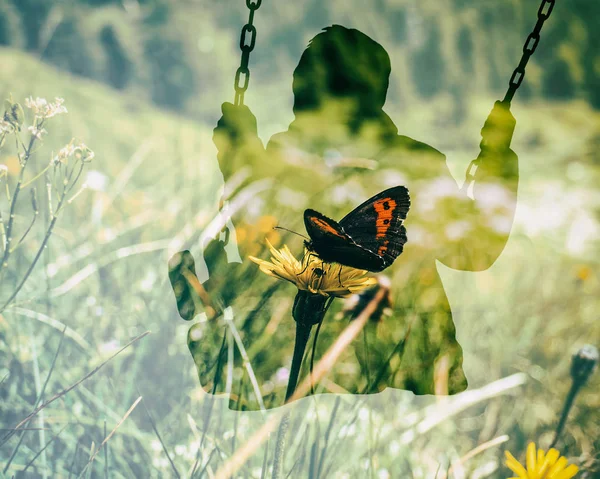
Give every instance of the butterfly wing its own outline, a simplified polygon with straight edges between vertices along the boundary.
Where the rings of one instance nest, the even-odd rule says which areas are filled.
[[[311,239],[310,243],[307,244],[308,248],[316,253],[323,261],[330,262],[334,262],[348,266],[373,271],[380,271],[385,267],[381,257],[366,249],[358,244],[348,235],[340,224],[316,211],[315,210],[307,209],[304,214],[305,227]]]
[[[316,211],[308,208],[304,213],[304,221],[307,232],[311,239],[314,243],[331,242],[344,242],[348,240],[348,236],[340,225],[335,221]]]
[[[407,241],[406,230],[403,223],[407,216],[410,206],[410,198],[408,189],[403,186],[397,186],[384,191],[370,198],[347,215],[338,224],[348,236],[349,235],[356,244],[382,258],[383,264],[382,270],[390,265],[402,253],[404,245]]]

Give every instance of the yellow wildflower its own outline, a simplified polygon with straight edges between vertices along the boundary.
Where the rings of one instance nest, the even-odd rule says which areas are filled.
[[[537,449],[533,442],[528,445],[526,457],[526,468],[509,452],[505,450],[506,462],[506,466],[512,470],[516,475],[513,479],[572,479],[580,469],[574,464],[568,465],[568,461],[566,457],[562,457],[557,449],[552,448],[546,453],[541,449]]]
[[[333,263],[327,263],[313,253],[305,252],[301,261],[297,260],[285,244],[280,250],[276,248],[267,240],[272,256],[271,261],[266,261],[250,256],[249,258],[260,266],[261,271],[273,277],[291,282],[300,290],[308,291],[313,294],[317,294],[327,297],[345,297],[358,292],[376,283],[375,278],[367,276],[367,271]]]

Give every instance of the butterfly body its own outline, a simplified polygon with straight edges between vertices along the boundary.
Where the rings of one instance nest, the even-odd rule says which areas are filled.
[[[305,210],[304,219],[307,232],[310,237],[310,241],[305,242],[307,249],[315,253],[325,262],[334,262],[344,265],[379,273],[390,265],[403,252],[403,246],[407,241],[406,230],[403,224],[410,207],[410,199],[408,191],[404,186],[398,186],[384,191],[370,198],[347,215],[341,220],[337,222],[312,209]]]

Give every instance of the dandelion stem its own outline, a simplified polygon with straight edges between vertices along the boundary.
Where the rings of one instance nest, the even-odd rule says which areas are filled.
[[[558,425],[555,432],[554,438],[549,448],[553,448],[555,447],[562,432],[566,423],[567,418],[582,384],[574,380],[566,398]]]
[[[312,327],[312,324],[305,324],[298,322],[296,324],[296,334],[292,362],[285,399],[286,403],[295,391],[303,358],[310,335]]]
[[[321,358],[315,366],[314,377],[316,381],[321,380],[335,362],[362,330],[371,316],[376,310],[379,303],[383,299],[384,292],[380,290],[364,309],[338,336],[336,340]],[[277,422],[281,416],[275,414],[257,431],[242,445],[236,451],[215,473],[215,479],[224,479],[233,477],[240,468],[252,455],[261,444],[268,438],[270,433],[275,429]],[[295,393],[290,397],[290,401],[299,399],[310,391],[310,378],[306,377],[297,388]],[[275,458],[273,469],[275,473],[275,465],[279,459]],[[322,477],[329,477],[325,473]]]

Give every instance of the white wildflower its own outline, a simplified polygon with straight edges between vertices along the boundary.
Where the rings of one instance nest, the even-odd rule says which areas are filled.
[[[90,162],[94,159],[95,155],[93,151],[83,143],[79,143],[79,144],[75,146],[74,155],[76,159],[80,160],[85,163]]]
[[[14,126],[10,122],[3,119],[0,119],[0,134],[10,134],[14,132]]]
[[[29,97],[25,102],[26,107],[32,109],[36,117],[43,119],[51,118],[59,114],[67,113],[67,108],[63,105],[64,99],[56,97],[54,103],[49,103],[46,99],[38,97],[34,100],[33,97]]]
[[[36,113],[47,107],[47,101],[43,98],[38,97],[34,100],[31,96],[25,100],[25,103],[26,107],[32,109]]]
[[[0,165],[0,179],[6,176],[8,176],[8,170],[9,172],[7,165],[1,164]]]
[[[42,138],[42,135],[47,133],[47,130],[43,128],[38,128],[35,126],[29,126],[28,129],[32,135],[33,136],[39,140],[43,139]]]
[[[93,151],[87,147],[84,143],[77,143],[77,145],[73,139],[71,142],[60,149],[58,155],[55,156],[51,161],[53,165],[57,165],[59,163],[67,164],[69,158],[73,157],[83,162],[89,162],[93,159],[95,155]]]
[[[57,156],[53,158],[52,162],[55,166],[59,163],[66,164],[68,160],[74,153],[74,146],[72,141],[69,144],[59,150],[59,152]]]

